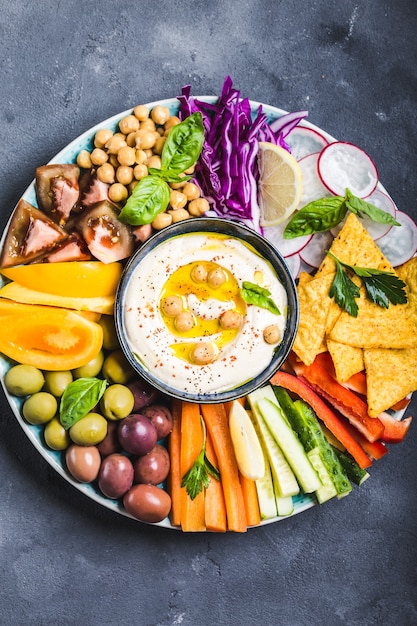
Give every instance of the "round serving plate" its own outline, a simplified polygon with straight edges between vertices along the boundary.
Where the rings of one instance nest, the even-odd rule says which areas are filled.
[[[23,418],[21,412],[23,400],[9,394],[4,385],[4,376],[13,363],[0,354],[0,376],[3,389],[12,411],[27,437],[42,456],[53,469],[80,492],[100,505],[118,514],[134,519],[123,507],[119,501],[104,497],[95,485],[80,483],[73,479],[66,469],[65,462],[65,452],[53,451],[46,446],[43,437],[43,426],[34,426],[27,423]],[[48,163],[75,163],[78,153],[84,149],[91,150],[95,133],[103,127],[115,131],[121,119],[133,111],[128,109],[101,122],[83,133],[71,142],[51,159]],[[289,516],[270,518],[261,522],[260,526],[270,524],[287,518],[300,513],[314,506],[316,502],[315,497],[305,494],[293,497],[294,507],[293,513]],[[288,112],[279,108],[254,101],[250,101],[252,113],[254,116],[260,107],[270,123]],[[170,110],[171,115],[177,114],[179,106],[178,98],[170,98],[164,100],[152,102],[146,105],[150,110],[157,105],[163,105]],[[35,190],[34,179],[23,194],[22,198],[34,206],[38,206]],[[326,138],[328,142],[337,141],[331,135],[308,121],[304,120],[299,124],[314,130]],[[154,525],[169,529],[180,530],[171,524],[168,518]],[[214,103],[218,100],[218,96],[196,96],[197,99],[210,103]],[[11,215],[0,240],[0,250],[3,246],[5,237],[11,219]],[[0,275],[0,287],[5,283]],[[384,191],[382,185],[378,183],[379,188]]]

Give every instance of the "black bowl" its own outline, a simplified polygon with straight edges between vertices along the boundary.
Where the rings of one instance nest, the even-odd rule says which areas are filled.
[[[283,363],[291,350],[297,329],[299,317],[299,309],[295,283],[283,258],[273,245],[259,234],[243,225],[223,219],[213,218],[193,218],[172,225],[158,232],[143,244],[129,260],[122,275],[116,296],[115,311],[115,324],[121,347],[128,361],[138,374],[156,388],[166,394],[184,400],[201,403],[217,403],[229,401],[245,396],[268,382]],[[181,235],[201,232],[210,232],[230,236],[251,245],[259,254],[271,264],[286,291],[288,304],[286,325],[281,343],[278,345],[268,366],[254,378],[240,382],[235,387],[219,392],[195,393],[170,385],[158,378],[157,373],[148,369],[133,353],[126,335],[124,316],[126,304],[126,293],[129,282],[138,264],[158,246],[170,238]]]

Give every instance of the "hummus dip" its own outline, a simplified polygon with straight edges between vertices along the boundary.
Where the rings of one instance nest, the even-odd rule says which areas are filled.
[[[208,232],[199,232],[176,236],[158,245],[138,263],[133,270],[126,287],[123,314],[127,342],[133,355],[151,375],[159,381],[161,387],[191,394],[216,394],[239,387],[261,373],[271,362],[274,352],[283,338],[287,316],[287,297],[286,292],[271,264],[240,238]],[[265,294],[272,303],[272,311],[265,307]]]

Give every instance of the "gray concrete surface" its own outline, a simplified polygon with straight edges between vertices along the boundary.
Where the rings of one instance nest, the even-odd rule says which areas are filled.
[[[0,147],[1,229],[25,187],[31,182],[36,167],[48,161],[71,140],[101,120],[137,104],[177,95],[182,85],[191,83],[194,94],[218,94],[227,73],[245,96],[289,110],[309,109],[309,120],[341,139],[359,144],[377,160],[381,180],[400,208],[417,218],[417,43],[417,14],[414,0],[313,0],[299,3],[291,0],[248,0],[176,2],[44,0],[33,2],[0,0],[0,109],[2,136]],[[417,424],[413,424],[406,441],[373,466],[370,479],[347,499],[330,502],[282,522],[250,531],[245,535],[188,535],[143,525],[117,515],[92,502],[69,485],[39,455],[16,422],[2,392],[0,420],[0,624],[7,626],[127,625],[150,626],[361,626],[382,625],[411,626],[417,623],[417,463]],[[417,420],[416,401],[410,410]]]

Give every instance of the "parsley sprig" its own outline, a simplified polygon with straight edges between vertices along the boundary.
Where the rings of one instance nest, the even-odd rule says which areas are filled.
[[[203,419],[201,417],[201,421],[203,429],[203,442],[201,450],[190,469],[185,473],[182,479],[181,486],[186,488],[186,492],[193,501],[202,490],[203,485],[206,489],[209,485],[211,476],[217,480],[220,480],[220,475],[219,471],[209,460],[206,455],[206,427]]]
[[[390,303],[394,305],[407,303],[407,295],[405,291],[406,284],[394,273],[378,269],[353,266],[341,261],[330,252],[326,253],[336,262],[336,274],[331,286],[329,293],[330,297],[334,297],[336,304],[342,309],[355,318],[358,314],[358,307],[356,299],[360,297],[360,291],[358,286],[351,278],[349,274],[350,273],[359,277],[364,285],[366,296],[372,302],[382,307],[387,309]]]

